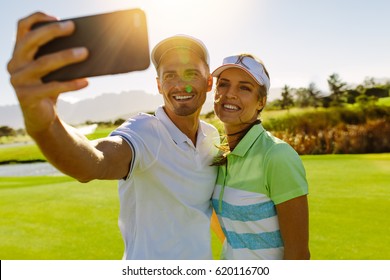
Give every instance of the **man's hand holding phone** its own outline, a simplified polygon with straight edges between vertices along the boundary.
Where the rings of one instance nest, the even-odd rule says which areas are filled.
[[[49,25],[42,29],[31,30],[32,26],[38,22],[44,22],[56,20],[55,18],[40,12],[38,12],[20,20],[17,27],[17,35],[13,55],[8,64],[8,71],[11,75],[10,79],[15,91],[25,118],[26,129],[32,133],[44,130],[53,123],[57,116],[56,111],[56,102],[59,94],[84,88],[88,85],[87,79],[79,79],[58,83],[59,82],[44,84],[41,80],[42,77],[55,70],[64,66],[85,60],[88,56],[88,52],[86,48],[67,49],[35,60],[34,57],[40,46],[44,45],[55,38],[72,34],[75,28],[72,22],[67,22]]]
[[[87,48],[89,52],[89,56],[84,62],[70,65],[52,72],[42,78],[43,82],[58,81],[64,81],[84,77],[91,77],[112,74],[126,73],[133,71],[143,70],[149,67],[150,63],[146,17],[143,11],[139,9],[131,9],[96,15],[70,19],[75,25],[75,30],[71,35],[64,37],[59,37],[41,46],[35,56],[37,58],[66,49],[74,48],[83,46]],[[35,24],[32,28],[37,29],[49,25],[46,23]]]
[[[56,109],[57,98],[61,93],[78,90],[86,87],[88,83],[85,77],[122,73],[145,69],[149,66],[150,62],[145,18],[141,10],[129,10],[62,21],[40,12],[31,15],[19,21],[15,46],[12,58],[8,64],[8,72],[12,75],[10,79],[19,100],[25,119],[26,128],[30,134],[47,129],[57,118]],[[125,26],[130,22],[133,26]]]

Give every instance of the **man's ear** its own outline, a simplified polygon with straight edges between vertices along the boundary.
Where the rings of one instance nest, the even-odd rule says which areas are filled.
[[[213,78],[211,74],[210,74],[207,81],[207,92],[211,91],[213,84]]]
[[[156,80],[159,93],[162,94],[162,87],[159,77],[156,77]]]

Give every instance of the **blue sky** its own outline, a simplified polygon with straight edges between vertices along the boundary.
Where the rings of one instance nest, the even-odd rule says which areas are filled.
[[[338,73],[342,80],[350,84],[362,83],[366,77],[390,78],[390,38],[388,30],[390,26],[390,1],[384,0],[332,0],[324,1],[302,0],[123,0],[71,0],[63,1],[43,0],[39,1],[17,0],[7,3],[7,8],[1,10],[0,63],[0,106],[5,105],[16,104],[17,100],[9,81],[6,65],[12,53],[18,19],[39,10],[59,17],[63,19],[113,11],[120,9],[141,7],[147,14],[150,48],[162,39],[175,34],[187,34],[200,38],[209,49],[212,69],[218,66],[225,56],[245,52],[254,54],[263,59],[271,75],[271,87],[279,88],[285,85],[292,87],[305,87],[313,81],[321,90],[327,91],[327,78],[333,73]],[[156,73],[152,66],[145,71],[90,79],[90,86],[78,92],[64,94],[63,99],[74,100],[91,97],[104,93],[118,93],[131,90],[143,90],[149,93],[157,94],[155,79]]]

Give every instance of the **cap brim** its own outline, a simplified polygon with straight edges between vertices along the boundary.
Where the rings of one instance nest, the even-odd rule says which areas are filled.
[[[219,77],[222,72],[228,69],[232,68],[236,68],[240,69],[244,71],[252,77],[258,84],[262,86],[267,86],[260,81],[247,69],[239,64],[225,64],[217,68],[212,72],[212,76],[215,77]]]
[[[152,51],[151,56],[152,63],[154,64],[155,68],[157,68],[164,54],[173,49],[189,49],[195,53],[203,60],[209,65],[209,57],[208,52],[206,48],[203,43],[199,40],[190,36],[184,35],[178,35],[166,39],[157,44]]]

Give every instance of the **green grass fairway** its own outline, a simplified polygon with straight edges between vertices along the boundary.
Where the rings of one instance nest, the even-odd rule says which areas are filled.
[[[0,178],[0,259],[120,259],[123,252],[123,245],[117,224],[119,208],[116,181],[94,181],[87,184],[81,184],[67,177],[48,177]],[[309,183],[310,229],[310,246],[312,259],[329,260],[347,259],[380,260],[390,260],[390,220],[388,216],[390,212],[390,154],[368,154],[366,155],[340,155],[306,156],[302,157],[307,173]],[[218,256],[221,246],[213,234],[214,258]]]
[[[310,246],[312,259],[347,259],[351,260],[360,259],[366,260],[385,259],[390,260],[390,221],[389,217],[390,209],[390,154],[366,154],[364,155],[340,155],[306,156],[302,157],[306,168],[309,185],[310,229]]]
[[[384,97],[386,98],[381,98],[378,100],[378,104],[381,105],[390,106],[390,97]]]
[[[117,192],[117,186],[115,181],[96,181],[86,184],[82,184],[68,177],[48,177],[0,178],[0,197],[1,201],[0,208],[1,217],[0,234],[0,259],[114,259],[121,259],[123,252],[123,244],[117,224],[117,219],[119,208]]]
[[[0,148],[0,163],[9,162],[20,162],[39,161],[43,161],[47,160],[45,158],[39,149],[37,145],[33,144],[29,145],[25,145],[5,148]]]

